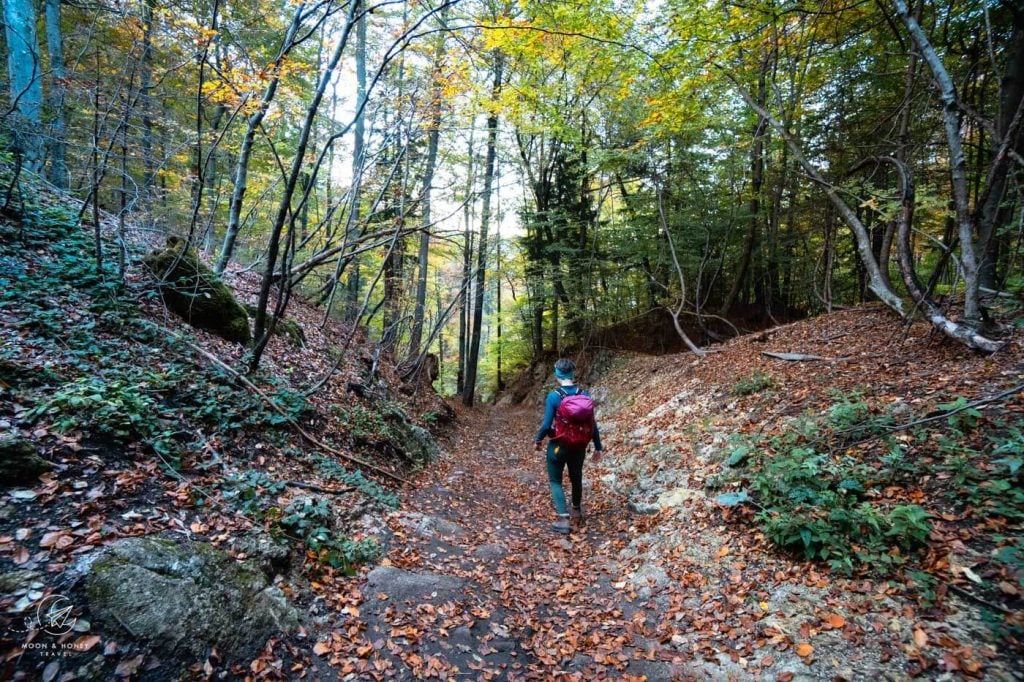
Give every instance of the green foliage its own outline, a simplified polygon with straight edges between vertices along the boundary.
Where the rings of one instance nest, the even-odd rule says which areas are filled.
[[[742,378],[737,381],[732,388],[730,393],[734,396],[746,396],[759,393],[774,386],[774,381],[771,375],[760,371],[756,371],[748,377]]]
[[[264,472],[252,469],[230,474],[218,484],[222,491],[225,499],[242,512],[254,518],[260,519],[277,516],[280,512],[275,506],[266,504],[266,497],[272,498],[283,491],[285,487],[283,483],[276,481]]]
[[[864,470],[850,462],[837,461],[808,447],[782,447],[751,477],[751,488],[763,510],[756,515],[768,537],[781,546],[801,550],[806,558],[826,560],[836,570],[851,573],[857,566],[864,565],[883,570],[903,561],[903,552],[911,551],[924,543],[930,530],[929,515],[918,505],[901,505],[885,510],[868,501],[862,501]]]
[[[388,440],[392,435],[391,430],[384,417],[381,410],[374,409],[357,403],[346,409],[335,406],[331,410],[342,423],[352,440],[358,444],[371,444]]]
[[[943,412],[909,431],[895,428],[897,423],[890,411],[873,408],[860,394],[836,395],[833,403],[822,415],[797,418],[773,436],[734,437],[727,465],[734,467],[743,462],[747,467],[732,474],[744,481],[745,489],[717,496],[723,506],[752,505],[767,537],[779,545],[801,552],[807,558],[827,561],[833,568],[847,573],[867,569],[887,573],[906,563],[912,553],[928,542],[932,518],[922,506],[905,502],[884,503],[883,488],[902,482],[918,490],[922,480],[942,480],[942,492],[952,504],[964,507],[978,518],[1002,517],[1016,522],[1024,517],[1024,434],[1017,425],[989,419],[990,432],[982,436],[978,431],[983,416],[961,397],[937,405]],[[934,585],[926,574],[915,573],[910,579],[924,601],[935,598]],[[1014,550],[1005,550],[1008,558],[1015,557]],[[901,424],[914,419],[901,417]]]
[[[159,426],[155,400],[140,386],[116,379],[108,380],[101,376],[86,376],[63,386],[46,401],[27,412],[26,419],[34,420],[45,415],[54,419],[58,430],[65,432],[75,429],[90,429],[119,440],[149,438],[156,432]]]
[[[380,556],[380,546],[372,537],[356,541],[336,536],[330,529],[332,521],[331,511],[326,499],[305,497],[291,501],[286,508],[278,524],[284,531],[303,540],[305,546],[317,556],[320,561],[350,573],[354,565],[375,560]]]
[[[328,457],[318,456],[315,461],[321,473],[326,477],[356,488],[372,500],[388,508],[397,509],[400,502],[397,495],[389,491],[375,481],[365,478],[360,470],[349,471],[334,460]]]
[[[826,425],[834,432],[841,434],[848,440],[857,440],[872,435],[883,433],[896,422],[890,414],[873,409],[863,398],[859,393],[847,394],[836,394],[834,397],[836,401],[829,409],[827,413]]]
[[[966,399],[961,396],[950,402],[938,404],[938,408],[947,412],[956,412],[947,417],[947,421],[950,427],[959,432],[964,432],[972,430],[977,427],[978,421],[982,416],[981,412],[973,407],[968,407],[968,403]]]
[[[876,470],[848,455],[829,452],[822,434],[858,435],[882,431],[892,420],[887,414],[877,414],[858,396],[840,396],[822,417],[797,419],[777,435],[735,439],[729,462],[732,466],[746,460],[750,465],[746,478],[747,490],[719,495],[719,502],[728,506],[750,502],[758,508],[756,519],[769,539],[781,546],[801,552],[805,558],[827,561],[834,569],[849,574],[863,567],[884,572],[904,563],[907,554],[924,545],[931,528],[928,514],[917,504],[900,504],[884,507],[877,504],[872,494],[878,479]]]
[[[911,569],[906,571],[906,575],[909,579],[911,587],[915,590],[922,605],[926,607],[931,607],[938,601],[935,587],[938,585],[938,579],[933,575],[924,571]]]

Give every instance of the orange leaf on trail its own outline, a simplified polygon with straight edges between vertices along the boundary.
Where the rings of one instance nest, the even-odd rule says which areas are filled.
[[[828,623],[834,628],[838,629],[844,627],[845,623],[845,619],[842,615],[838,614],[830,614],[828,617]]]
[[[923,629],[919,628],[915,628],[914,633],[914,640],[916,644],[919,648],[923,648],[927,645],[928,639],[927,635]]]
[[[72,647],[77,652],[83,652],[88,650],[100,642],[100,635],[83,635],[74,641]]]
[[[313,648],[314,653],[319,656],[323,656],[331,651],[331,647],[325,642],[317,642]]]
[[[811,656],[813,654],[814,648],[811,644],[805,642],[797,645],[796,650],[798,655],[804,658]]]

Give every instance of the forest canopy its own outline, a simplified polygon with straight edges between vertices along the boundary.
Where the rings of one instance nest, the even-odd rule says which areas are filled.
[[[874,300],[904,317],[925,316],[941,333],[984,353],[1000,348],[1001,315],[1022,291],[1021,117],[1024,92],[1024,12],[1015,2],[897,0],[820,2],[694,2],[687,0],[504,1],[218,0],[91,2],[4,0],[3,160],[16,176],[40,176],[81,202],[78,219],[97,234],[95,259],[126,266],[154,236],[181,236],[228,282],[244,270],[262,273],[249,364],[257,368],[268,339],[295,296],[321,304],[325,315],[367,328],[379,347],[412,373],[435,355],[442,392],[463,394],[466,403],[499,391],[510,369],[572,348],[620,344],[650,351],[655,337],[701,349],[740,332]],[[102,213],[117,220],[116,249],[99,238]]]

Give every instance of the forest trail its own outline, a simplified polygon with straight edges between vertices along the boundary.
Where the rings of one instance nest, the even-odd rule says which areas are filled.
[[[648,426],[637,427],[637,410],[650,409],[628,397],[636,392],[624,375],[643,381],[645,365],[633,363],[608,379],[608,388],[596,387],[603,438],[610,451],[598,466],[588,459],[584,472],[584,524],[565,537],[549,529],[553,518],[542,453],[534,452],[531,439],[541,417],[539,407],[488,407],[462,412],[443,458],[422,473],[381,532],[386,554],[380,566],[354,578],[348,591],[328,600],[331,614],[315,650],[324,679],[669,680],[764,680],[768,681],[946,679],[1021,679],[1015,664],[994,646],[976,606],[949,594],[946,609],[928,610],[907,599],[901,585],[885,580],[843,576],[774,548],[758,530],[737,522],[695,483],[671,489],[667,505],[640,504],[622,488],[641,452],[650,453]],[[677,486],[708,465],[707,447],[691,447],[678,461],[655,457],[659,470],[645,474],[638,483],[661,479],[660,466],[675,470]],[[951,678],[935,665],[936,654],[960,672]]]
[[[531,438],[541,416],[530,410],[491,408],[465,413],[448,457],[424,474],[400,511],[390,518],[390,551],[382,566],[370,571],[356,614],[335,625],[334,645],[345,639],[363,645],[359,661],[341,665],[342,672],[377,672],[402,678],[420,675],[469,679],[671,679],[673,653],[660,650],[642,605],[622,599],[623,569],[615,558],[637,530],[649,526],[653,517],[632,515],[622,499],[602,485],[590,460],[585,468],[584,524],[565,537],[549,529],[553,518],[542,454],[534,451]],[[370,656],[365,646],[371,645],[382,655]]]
[[[626,500],[601,480],[605,470],[588,458],[584,474],[584,524],[565,537],[551,531],[552,511],[542,453],[534,452],[531,439],[540,417],[539,411],[521,408],[480,408],[463,414],[446,458],[423,473],[401,509],[390,517],[384,533],[388,555],[359,588],[335,605],[342,614],[320,651],[332,650],[334,669],[323,674],[374,678],[629,680],[754,679],[785,680],[833,679],[849,655],[836,655],[825,670],[812,671],[790,645],[789,635],[766,637],[758,622],[778,606],[778,625],[798,637],[801,624],[780,621],[804,616],[809,603],[825,596],[787,587],[777,593],[783,602],[804,602],[805,608],[785,608],[765,591],[759,598],[772,600],[772,606],[740,596],[752,586],[722,571],[738,559],[729,555],[730,537],[719,529],[693,526],[684,538],[658,527],[665,518],[632,512]],[[674,547],[664,559],[650,560],[651,538],[657,535]],[[759,644],[780,648],[785,651],[749,656]],[[788,563],[793,575],[808,576],[805,565]],[[876,650],[875,662],[890,659]],[[687,633],[706,630],[707,638]]]

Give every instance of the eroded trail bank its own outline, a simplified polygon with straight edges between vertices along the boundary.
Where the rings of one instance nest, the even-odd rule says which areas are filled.
[[[565,538],[554,533],[543,456],[531,448],[540,408],[484,408],[459,415],[459,430],[437,467],[424,472],[383,531],[388,551],[382,565],[352,579],[350,592],[332,597],[331,610],[341,614],[325,630],[317,650],[326,675],[356,678],[571,679],[752,679],[775,680],[892,679],[1020,679],[1012,649],[1003,647],[979,605],[949,590],[940,604],[925,608],[898,580],[860,570],[848,578],[818,562],[802,561],[768,541],[749,518],[715,503],[724,450],[734,428],[769,428],[794,399],[809,400],[803,388],[783,400],[768,395],[756,405],[705,389],[715,368],[697,368],[686,385],[678,382],[658,400],[643,397],[666,381],[667,360],[626,361],[595,386],[608,455],[599,467],[588,461],[585,470],[585,525]],[[863,371],[845,360],[838,377]],[[918,360],[906,355],[900,365],[915,370]],[[707,428],[677,426],[690,418]],[[729,354],[712,360],[727,369]]]

